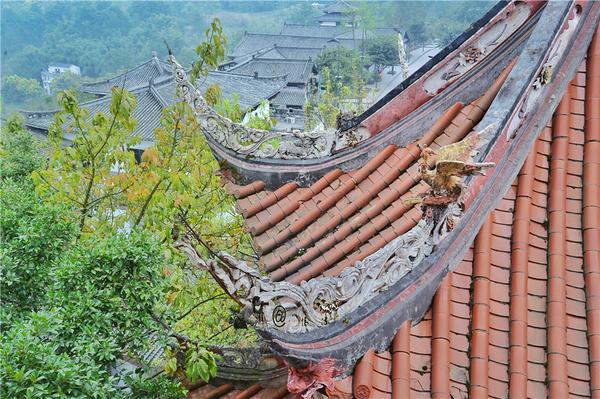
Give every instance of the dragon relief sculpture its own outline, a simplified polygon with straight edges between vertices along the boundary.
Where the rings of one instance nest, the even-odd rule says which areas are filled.
[[[489,141],[495,131],[495,125],[491,125],[479,132],[474,132],[462,141],[435,150],[424,148],[420,164],[422,178],[431,186],[431,190],[420,201],[425,210],[423,218],[411,229],[368,257],[343,270],[339,276],[331,277],[323,276],[306,281],[298,285],[283,281],[273,281],[245,263],[225,253],[220,253],[215,259],[204,261],[192,244],[184,240],[175,245],[183,251],[196,266],[207,269],[229,294],[243,306],[243,318],[260,329],[275,329],[291,333],[307,332],[344,318],[364,303],[392,286],[405,276],[426,257],[430,255],[436,245],[451,231],[462,214],[460,199],[463,188],[462,177],[483,173],[483,169],[491,167],[493,163],[475,163],[472,158],[483,145]]]
[[[189,81],[186,71],[176,60],[174,56],[170,53],[169,60],[172,66],[173,74],[179,95],[193,108],[204,133],[226,148],[239,154],[259,158],[302,159],[322,157],[330,154],[334,143],[336,132],[332,129],[316,129],[310,132],[302,132],[298,130],[289,133],[263,130],[249,128],[220,115],[209,106],[198,89]]]
[[[419,168],[421,177],[431,188],[423,200],[424,205],[445,205],[458,202],[463,189],[462,177],[484,174],[483,170],[494,166],[494,163],[475,163],[472,158],[478,154],[478,149],[490,141],[496,129],[496,124],[491,124],[479,132],[474,132],[461,141],[441,147],[437,151],[428,147],[422,148],[422,153],[419,162]]]

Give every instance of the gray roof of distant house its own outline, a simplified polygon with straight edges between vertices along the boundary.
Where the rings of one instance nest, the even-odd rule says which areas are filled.
[[[335,1],[337,2],[330,3],[325,5],[321,7],[321,11],[327,13],[339,13],[352,12],[356,12],[357,8],[351,5],[345,1]]]
[[[314,63],[309,60],[270,59],[262,58],[254,58],[233,67],[228,71],[240,74],[253,76],[257,73],[259,77],[274,77],[285,76],[288,83],[306,83],[314,67]]]
[[[222,97],[230,100],[236,93],[239,97],[239,103],[242,109],[254,108],[264,99],[270,99],[287,84],[285,76],[263,77],[255,78],[249,75],[231,72],[211,71],[206,79],[199,77],[196,84],[203,95],[210,85],[216,84],[220,86]],[[173,102],[175,97],[175,86],[171,78],[164,83],[159,82],[156,86],[156,89],[165,100]]]
[[[373,36],[396,35],[400,34],[405,35],[405,31],[401,29],[393,27],[382,27],[380,28],[376,28],[373,30],[366,33],[368,38]],[[353,32],[350,30],[338,35],[337,38],[348,39],[352,39]],[[362,29],[357,29],[354,33],[357,39],[362,38],[364,33]]]
[[[48,64],[48,67],[52,67],[53,66],[63,68],[69,68],[72,66],[77,66],[77,65],[69,63],[55,62],[53,62]]]
[[[342,22],[340,21],[345,20],[349,19],[345,16],[340,14],[326,14],[319,16],[315,19],[320,22]]]
[[[228,62],[223,64],[223,66],[232,65],[238,65],[247,62],[253,58],[258,59],[280,59],[303,60],[315,60],[325,49],[325,47],[308,48],[296,47],[283,47],[277,46],[275,47],[270,47],[262,49],[250,54],[234,58]]]
[[[317,37],[323,37],[332,38],[337,37],[344,33],[349,32],[351,33],[351,28],[344,26],[326,26],[315,24],[312,25],[304,24],[284,23],[280,33],[286,35],[306,36]]]
[[[354,30],[350,27],[338,25],[339,26],[326,26],[315,24],[292,24],[284,23],[281,34],[302,36],[321,37],[344,39],[353,39],[353,35],[355,39],[363,39],[364,32],[362,28],[358,28]],[[386,35],[396,35],[399,33],[405,34],[404,30],[394,27],[379,27],[368,31],[369,36],[373,35],[377,36]]]
[[[127,90],[132,90],[147,85],[150,80],[171,75],[171,67],[169,63],[158,59],[155,55],[149,60],[126,72],[106,80],[82,84],[82,90],[87,93],[103,95],[109,94],[114,86],[120,87],[124,86]]]
[[[306,100],[306,93],[304,89],[293,87],[286,87],[279,91],[275,97],[271,101],[274,107],[278,107],[293,106],[304,107]]]
[[[261,55],[257,56],[257,58],[275,58],[270,56],[270,54],[278,54],[285,59],[306,60],[310,59],[314,60],[324,51],[325,47],[310,48],[290,47],[278,47],[273,48],[270,52],[267,52]]]
[[[153,130],[158,126],[164,104],[154,91],[153,87],[148,86],[146,87],[133,90],[132,94],[136,97],[137,103],[133,116],[137,121],[137,125],[132,135],[139,136],[142,141],[152,141],[154,138]],[[54,118],[54,116],[59,110],[43,112],[29,111],[23,112],[25,119],[25,123],[27,127],[47,131]],[[109,115],[109,108],[111,101],[110,95],[98,99],[80,104],[81,108],[87,109],[91,116],[99,112]]]
[[[159,127],[163,108],[175,102],[175,84],[173,79],[170,75],[154,80],[153,84],[148,84],[131,90],[138,102],[133,116],[138,122],[133,133],[134,136],[139,136],[143,142],[152,142],[154,138],[154,130]],[[262,99],[271,98],[284,87],[286,83],[284,77],[269,79],[256,79],[252,77],[237,74],[218,72],[210,72],[206,79],[202,79],[198,85],[200,90],[204,92],[208,86],[217,83],[221,88],[223,97],[230,98],[235,93],[239,93],[239,102],[243,109],[255,107]],[[23,112],[26,118],[25,124],[30,128],[47,131],[57,110],[44,112],[28,111]],[[100,112],[108,114],[111,100],[110,96],[105,96],[98,99],[80,104],[82,108],[88,109],[91,115]]]
[[[275,47],[308,48],[336,47],[341,46],[349,48],[354,48],[355,42],[351,39],[339,39],[323,37],[316,37],[272,34],[252,33],[246,33],[234,50],[230,56],[234,58],[251,54],[264,49]]]

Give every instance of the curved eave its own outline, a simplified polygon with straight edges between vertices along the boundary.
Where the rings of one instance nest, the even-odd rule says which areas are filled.
[[[466,210],[458,225],[438,246],[433,253],[390,289],[381,293],[344,318],[328,325],[306,333],[291,334],[269,329],[259,330],[260,335],[267,341],[273,351],[298,367],[327,358],[336,359],[340,376],[348,375],[357,359],[370,349],[383,350],[388,347],[395,333],[405,320],[417,322],[429,306],[433,295],[444,276],[456,267],[468,249],[488,214],[499,202],[522,166],[535,140],[551,116],[575,71],[582,60],[600,19],[600,2],[556,2],[548,5],[513,69],[479,126],[497,125],[494,139],[487,150],[482,152],[481,160],[497,163],[488,175],[475,178],[469,182],[465,198]],[[533,84],[549,55],[553,56],[554,77],[534,94]],[[580,18],[568,35],[565,30],[577,8]],[[524,109],[523,99],[534,98]],[[554,57],[557,46],[561,49],[558,58]]]
[[[515,8],[515,3],[500,2],[470,28],[422,67],[383,98],[354,120],[355,126],[366,125],[375,135],[352,148],[345,148],[330,156],[323,158],[293,160],[277,159],[259,159],[243,156],[228,149],[208,137],[208,142],[216,157],[235,170],[241,184],[262,179],[268,188],[274,188],[286,182],[295,180],[303,184],[310,184],[332,169],[339,168],[345,171],[361,166],[386,145],[393,144],[403,146],[408,144],[424,134],[428,128],[448,107],[457,102],[467,103],[478,97],[508,63],[514,54],[518,52],[533,28],[544,2],[523,2],[517,3],[528,7],[529,13],[522,23],[489,54],[460,76],[451,79],[434,93],[427,93],[424,88],[426,82],[457,61],[460,53],[480,38],[497,23],[501,23],[508,13]],[[387,120],[382,119],[382,115],[386,115]]]

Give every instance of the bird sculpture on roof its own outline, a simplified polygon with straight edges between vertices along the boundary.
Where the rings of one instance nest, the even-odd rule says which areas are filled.
[[[421,202],[426,205],[445,205],[459,200],[463,188],[462,177],[484,174],[484,170],[496,164],[490,162],[482,163],[473,162],[473,157],[477,155],[479,150],[485,143],[489,142],[496,126],[492,124],[478,132],[474,132],[461,141],[444,146],[436,150],[429,147],[423,147],[419,163],[419,170],[422,178],[431,188],[424,198],[419,201],[412,200],[411,202]]]

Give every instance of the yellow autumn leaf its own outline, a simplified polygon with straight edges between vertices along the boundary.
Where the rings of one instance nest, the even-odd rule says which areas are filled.
[[[144,162],[151,165],[159,165],[160,163],[160,159],[156,147],[151,147],[146,149],[143,153],[141,158],[143,163]]]

